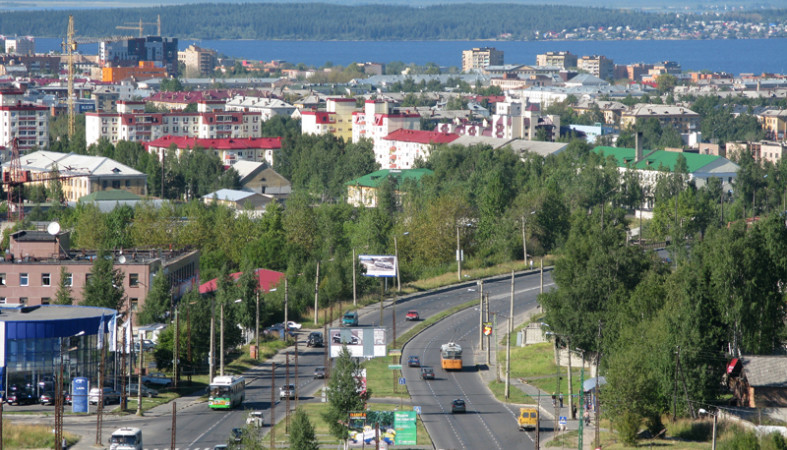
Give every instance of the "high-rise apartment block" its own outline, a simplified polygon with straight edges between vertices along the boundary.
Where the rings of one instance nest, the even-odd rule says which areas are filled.
[[[466,72],[477,69],[483,69],[491,65],[504,65],[504,60],[503,51],[501,51],[491,47],[482,47],[480,48],[474,48],[470,50],[466,50],[462,52],[462,70]]]
[[[565,69],[577,67],[578,57],[575,55],[567,51],[560,51],[558,52],[549,52],[542,54],[538,54],[536,58],[536,64],[539,66],[556,66]]]

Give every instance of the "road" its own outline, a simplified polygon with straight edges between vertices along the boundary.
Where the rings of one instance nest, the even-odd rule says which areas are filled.
[[[263,410],[267,433],[271,415],[271,367],[268,365],[251,370],[247,375],[246,401],[242,410],[212,411],[203,403],[177,406],[176,449],[211,449],[216,445],[226,443],[232,428],[243,426],[249,410]],[[474,283],[402,300],[396,305],[396,325],[399,336],[416,324],[405,321],[404,314],[409,309],[417,309],[423,319],[451,307],[479,297],[478,287]],[[143,417],[107,415],[103,422],[102,442],[106,443],[112,431],[121,426],[143,426],[145,449],[165,449],[171,446],[172,413],[169,405]],[[324,365],[324,348],[310,349],[305,347],[305,339],[309,331],[305,329],[299,335],[298,373],[296,378],[293,355],[291,359],[290,382],[297,383],[300,401],[315,401],[315,395],[325,382],[312,379],[314,367]],[[471,310],[448,318],[441,323],[429,329],[428,335],[432,336],[436,333],[456,339],[474,337],[477,343],[478,327],[478,315]],[[479,377],[471,373],[454,374],[462,383],[445,383],[445,398],[462,396],[461,388],[468,389],[479,397],[468,397],[469,406],[476,408],[482,405],[496,403],[491,397],[483,400]],[[484,283],[484,292],[489,293],[493,310],[507,310],[507,300],[510,293],[510,278]],[[517,296],[526,295],[517,310],[534,305],[539,283],[539,273],[532,273],[525,276],[517,275],[517,292],[528,286],[530,290]],[[278,400],[278,388],[286,382],[286,371],[283,366],[284,358],[280,353],[275,359],[277,366],[275,373],[275,413],[277,422],[285,417],[286,402]],[[95,437],[95,417],[90,420],[69,416],[65,419],[64,430]],[[362,309],[360,316],[360,325],[380,325],[379,308],[373,306]],[[425,359],[429,360],[444,339],[435,339],[431,347],[421,344],[422,338],[417,338],[408,348],[408,352],[417,345],[423,346]],[[387,306],[384,311],[382,326],[391,328],[394,308]],[[463,418],[443,417],[448,421],[468,420],[480,415],[472,413]],[[441,448],[484,448],[488,443],[480,447],[472,445],[468,447],[449,445]],[[551,284],[550,272],[545,272],[544,279],[545,287]],[[472,387],[464,382],[472,377],[478,384]],[[472,329],[467,336],[456,336],[460,329],[464,333]],[[405,375],[410,381],[415,379],[405,368]],[[449,392],[449,386],[458,386],[455,392]],[[294,409],[295,404],[292,400],[289,408]],[[440,436],[445,433],[435,431]]]
[[[423,364],[435,368],[436,379],[427,381],[420,379],[420,369],[405,367],[404,374],[413,405],[422,406],[421,417],[437,449],[521,449],[534,448],[534,433],[519,432],[515,424],[518,407],[499,403],[486,387],[487,380],[494,379],[494,373],[480,373],[496,369],[486,365],[486,352],[481,352],[479,346],[479,312],[477,307],[454,315],[419,334],[404,347],[404,361],[408,355],[418,355]],[[485,290],[490,292],[490,313],[498,313],[497,327],[502,333],[507,327],[505,320],[509,313],[510,297],[510,280],[504,280],[493,285],[485,284]],[[515,317],[536,307],[536,297],[540,290],[538,277],[518,278],[515,284]],[[463,349],[463,371],[446,371],[441,368],[440,357],[440,346],[450,341],[460,344]],[[451,401],[457,398],[465,399],[467,409],[466,414],[451,414]],[[545,278],[545,283],[551,283],[551,279]]]

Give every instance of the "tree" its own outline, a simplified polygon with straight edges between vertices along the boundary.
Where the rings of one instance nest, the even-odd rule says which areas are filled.
[[[57,165],[53,165],[49,175],[50,180],[48,184],[47,196],[51,201],[53,203],[63,203],[65,200],[65,196],[62,185],[62,181],[60,178],[60,173],[58,169]]]
[[[308,416],[300,406],[296,411],[291,427],[290,440],[289,444],[291,449],[298,450],[316,450],[319,448],[319,444],[315,434],[314,428]]]
[[[353,360],[346,346],[343,347],[337,359],[329,381],[328,400],[328,409],[322,416],[329,425],[330,433],[338,439],[346,440],[348,436],[347,424],[349,412],[363,410],[365,402],[369,395],[368,391],[364,394],[360,394],[361,382],[355,375],[358,369],[358,365]]]
[[[68,274],[66,270],[65,266],[61,266],[60,271],[60,276],[58,284],[58,288],[55,297],[55,304],[64,305],[71,305],[73,302],[71,285]]]
[[[171,303],[170,284],[167,278],[160,269],[154,276],[152,285],[143,305],[137,317],[138,325],[144,325],[163,321],[168,314]]]
[[[124,294],[123,282],[124,276],[120,270],[114,268],[114,260],[113,255],[101,250],[96,256],[90,273],[83,287],[83,305],[102,307],[117,310],[121,307]]]

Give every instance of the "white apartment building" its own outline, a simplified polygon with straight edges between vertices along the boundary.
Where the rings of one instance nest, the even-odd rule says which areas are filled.
[[[225,109],[228,111],[234,111],[255,112],[261,114],[262,120],[266,121],[277,115],[282,115],[291,116],[296,110],[295,106],[276,98],[260,97],[247,96],[237,95],[226,102]]]
[[[520,102],[508,100],[496,103],[496,113],[492,115],[491,124],[491,136],[497,138],[535,140],[537,129],[542,128],[547,132],[548,140],[553,140],[559,137],[560,123],[560,117],[552,115],[542,115],[539,104],[528,104],[524,105]]]
[[[380,164],[382,169],[411,169],[417,159],[428,159],[433,145],[449,144],[460,137],[458,134],[419,130],[399,129],[380,139],[376,140],[373,147],[376,161]]]
[[[48,113],[46,107],[23,103],[24,90],[18,89],[0,89],[0,147],[10,148],[15,138],[20,152],[25,152],[34,148],[43,149],[48,147],[49,132],[48,127]]]
[[[386,136],[399,129],[420,130],[420,125],[421,115],[415,112],[394,113],[392,105],[382,100],[366,100],[364,111],[352,113],[352,142],[358,142],[363,138],[371,139],[376,142],[379,139]]]
[[[322,111],[304,110],[300,112],[301,119],[302,134],[332,134],[347,141],[353,139],[353,117],[356,112],[355,104],[355,100],[351,98],[328,98],[326,101],[326,110]]]
[[[97,142],[102,138],[107,138],[113,145],[122,140],[136,142],[151,141],[168,135],[208,139],[261,137],[261,114],[252,112],[224,111],[216,111],[190,113],[184,112],[154,113],[135,112],[131,113],[113,112],[86,113],[86,142],[88,146]]]

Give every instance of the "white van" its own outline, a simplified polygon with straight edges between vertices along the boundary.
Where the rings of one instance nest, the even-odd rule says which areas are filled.
[[[113,432],[109,440],[110,450],[143,450],[142,432],[140,428],[122,427]]]

